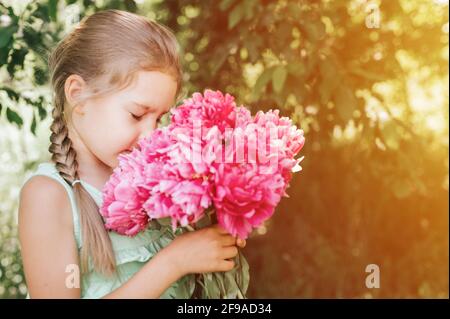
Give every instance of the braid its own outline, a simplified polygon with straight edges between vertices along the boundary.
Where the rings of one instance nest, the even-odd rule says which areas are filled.
[[[72,143],[68,134],[68,130],[64,116],[63,108],[57,99],[55,99],[55,106],[52,113],[53,121],[50,127],[51,133],[50,139],[51,143],[49,147],[49,151],[52,155],[51,159],[54,163],[60,175],[71,185],[74,180],[79,178],[77,173],[78,165],[76,158],[76,152],[72,147]]]
[[[79,182],[72,186],[73,181],[79,179],[78,172],[78,164],[76,160],[76,151],[72,146],[72,142],[69,137],[67,124],[64,115],[64,101],[58,100],[57,96],[54,100],[54,108],[52,112],[53,121],[50,127],[51,132],[49,151],[52,155],[51,159],[54,163],[59,174],[72,187],[77,204],[80,208],[80,223],[82,231],[83,244],[81,250],[81,266],[82,272],[89,272],[89,257],[92,257],[94,267],[106,275],[111,275],[115,272],[114,255],[110,239],[103,227],[103,221],[98,211],[98,206],[89,194]],[[93,254],[93,251],[102,251],[102,254]],[[95,240],[86,240],[86,238],[91,238]]]

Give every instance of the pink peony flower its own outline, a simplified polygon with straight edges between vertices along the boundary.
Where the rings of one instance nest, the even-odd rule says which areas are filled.
[[[104,203],[100,212],[106,218],[106,228],[114,230],[121,234],[132,236],[146,228],[150,219],[172,217],[172,228],[176,228],[178,224],[185,226],[196,221],[202,217],[205,209],[211,205],[210,189],[211,185],[206,175],[206,166],[201,163],[193,163],[190,157],[185,156],[187,144],[170,128],[155,130],[151,136],[139,141],[139,148],[129,154],[119,156],[119,167],[115,169],[113,175],[105,186]]]
[[[299,164],[303,159],[303,157],[299,159],[294,158],[303,147],[305,140],[303,130],[298,129],[292,124],[292,120],[286,117],[279,117],[279,110],[270,110],[265,113],[260,111],[256,114],[253,121],[259,129],[267,132],[266,136],[267,138],[266,143],[270,145],[275,145],[278,161],[278,170],[282,175],[286,182],[286,189],[288,186],[293,172],[301,171],[301,167]],[[273,130],[275,136],[271,136],[269,132],[272,132]]]
[[[265,221],[271,217],[282,196],[288,196],[285,192],[291,178],[291,171],[300,161],[293,158],[301,148],[304,142],[302,130],[291,130],[292,124],[284,119],[280,120],[277,112],[269,112],[267,118],[262,114],[252,123],[243,128],[236,128],[233,133],[225,143],[235,146],[225,150],[224,156],[228,161],[213,164],[215,174],[214,179],[215,191],[213,198],[219,224],[235,236],[247,238],[252,229],[259,226]],[[288,132],[291,137],[297,141],[290,140],[286,135]]]
[[[220,164],[216,166],[216,174],[215,178],[216,182],[214,196],[214,206],[216,210],[218,222],[222,227],[226,229],[234,236],[238,236],[243,239],[246,239],[253,228],[260,226],[263,222],[271,217],[284,192],[285,182],[280,174],[259,174],[257,164]]]
[[[134,151],[130,154],[121,156],[120,166],[114,170],[113,174],[103,188],[103,204],[100,210],[101,215],[105,218],[105,227],[124,235],[133,236],[143,230],[148,224],[149,218],[145,211],[141,207],[150,193],[144,188],[138,186],[142,180],[142,172],[145,166],[139,160],[139,153]]]
[[[244,125],[244,123],[251,121],[251,116],[249,111],[243,107],[237,107],[233,96],[226,94],[225,95],[219,91],[205,90],[203,95],[200,93],[194,93],[191,98],[184,100],[182,104],[172,111],[171,122],[174,126],[181,127],[192,127],[195,121],[201,121],[202,127],[209,128],[216,125],[223,134],[226,128],[233,128],[239,125]]]
[[[203,217],[207,209],[214,207],[219,224],[235,236],[247,238],[253,228],[257,227],[272,216],[276,206],[283,196],[287,196],[286,190],[292,177],[292,172],[302,170],[299,164],[302,159],[294,159],[305,143],[302,130],[297,129],[289,118],[279,116],[279,111],[259,112],[253,118],[245,107],[237,107],[232,96],[218,91],[205,90],[204,94],[195,93],[180,106],[172,112],[171,123],[168,127],[155,130],[150,136],[139,141],[138,148],[129,154],[119,156],[119,165],[104,188],[104,203],[100,211],[105,219],[107,228],[126,235],[132,236],[145,229],[150,219],[171,217],[173,230],[179,225],[184,226],[194,223]]]

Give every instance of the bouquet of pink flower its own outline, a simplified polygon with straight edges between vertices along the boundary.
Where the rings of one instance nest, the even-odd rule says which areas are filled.
[[[279,116],[279,111],[259,112],[253,117],[244,106],[237,107],[232,95],[206,90],[204,94],[196,93],[172,111],[171,121],[168,126],[155,130],[150,136],[140,140],[137,148],[130,153],[119,156],[119,165],[103,189],[103,204],[100,211],[105,219],[107,228],[128,236],[132,236],[145,229],[151,220],[169,220],[173,231],[179,227],[208,225],[216,221],[232,235],[246,239],[252,230],[271,217],[282,196],[287,196],[286,191],[293,173],[302,169],[299,164],[303,158],[294,159],[305,143],[303,131],[296,128],[288,118]],[[203,297],[243,297],[248,285],[248,265],[240,252],[235,270],[215,277],[204,275],[200,283],[204,288]]]

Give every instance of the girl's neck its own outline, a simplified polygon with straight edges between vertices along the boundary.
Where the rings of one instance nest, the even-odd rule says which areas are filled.
[[[84,181],[93,186],[99,190],[102,190],[104,186],[110,177],[112,173],[112,169],[104,164],[99,165],[98,163],[97,165],[90,162],[85,162],[77,157],[78,163],[79,164],[78,169],[78,174],[80,179]]]

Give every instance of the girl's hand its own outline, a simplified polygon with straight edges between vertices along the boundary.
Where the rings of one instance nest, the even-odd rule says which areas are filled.
[[[229,234],[219,225],[214,225],[196,231],[185,233],[175,238],[167,247],[170,256],[173,264],[182,276],[191,273],[203,273],[223,271],[230,271],[235,265],[234,261],[229,259],[234,258],[238,253],[237,245],[242,248],[246,245],[246,240],[237,239]]]
[[[238,238],[237,239],[236,243],[238,247],[243,248],[246,246],[246,240],[245,240]]]

